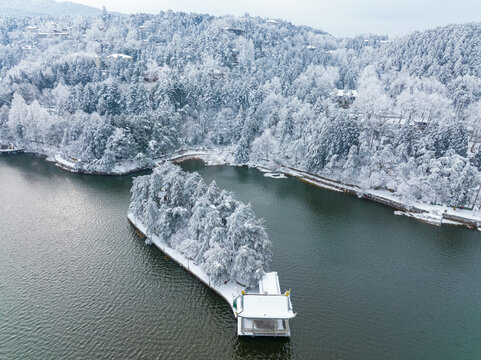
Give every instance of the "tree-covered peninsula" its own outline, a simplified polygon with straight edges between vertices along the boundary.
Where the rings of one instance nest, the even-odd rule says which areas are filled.
[[[164,243],[201,267],[208,276],[212,284],[217,285],[228,281],[237,282],[247,286],[256,286],[267,270],[272,257],[270,241],[261,220],[256,217],[251,207],[235,199],[234,194],[219,188],[214,181],[207,186],[198,173],[188,173],[181,170],[179,166],[167,162],[155,169],[151,175],[136,177],[133,182],[131,202],[128,213],[145,228],[149,237],[157,237]]]

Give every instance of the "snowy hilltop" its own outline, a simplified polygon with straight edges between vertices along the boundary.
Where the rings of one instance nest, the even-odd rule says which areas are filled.
[[[98,173],[121,173],[151,166],[156,162],[180,151],[207,148],[225,154],[228,163],[290,166],[364,189],[386,191],[406,201],[471,208],[480,201],[481,133],[481,25],[476,23],[447,26],[394,39],[373,35],[338,39],[320,30],[250,16],[232,17],[167,12],[119,16],[105,11],[98,17],[0,19],[0,144],[55,157],[63,167]]]
[[[71,16],[75,15],[82,16],[96,16],[100,15],[102,11],[99,9],[92,7],[71,2],[60,2],[52,0],[0,0],[0,14],[7,16],[19,16],[17,17],[26,16],[64,16],[67,14]]]
[[[183,171],[176,165],[167,162],[155,169],[151,175],[136,177],[133,182],[131,202],[128,213],[144,225],[148,237],[156,236],[169,247],[179,252],[199,266],[209,277],[211,284],[218,285],[229,281],[237,282],[246,286],[256,286],[267,270],[272,256],[270,241],[261,220],[256,217],[250,205],[246,205],[235,199],[233,194],[220,189],[213,181],[208,187],[198,173],[188,173]]]

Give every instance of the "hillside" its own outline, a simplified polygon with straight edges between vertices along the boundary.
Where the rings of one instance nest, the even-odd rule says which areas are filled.
[[[459,24],[394,39],[375,35],[338,39],[319,30],[255,17],[216,16],[168,12],[153,15],[142,14],[127,16],[109,14],[83,19],[57,18],[55,23],[42,19],[4,19],[0,24],[0,108],[0,142],[13,143],[30,151],[53,155],[58,153],[88,171],[110,172],[119,162],[151,167],[155,160],[177,151],[201,147],[215,149],[228,157],[223,160],[238,164],[284,164],[369,189],[385,189],[400,197],[439,205],[472,206],[481,182],[481,152],[479,148],[481,137],[481,64],[478,60],[481,24]]]
[[[13,1],[9,0],[0,0],[0,13],[4,16],[20,17],[25,16],[41,16],[45,15],[54,16],[96,16],[100,15],[102,11],[100,9],[71,2],[59,2],[52,0],[17,0]]]

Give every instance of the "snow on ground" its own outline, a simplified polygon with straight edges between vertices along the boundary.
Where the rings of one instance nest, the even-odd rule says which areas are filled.
[[[441,215],[435,215],[428,213],[418,213],[399,211],[394,211],[395,216],[396,215],[402,215],[420,220],[429,224],[437,226],[441,226],[443,222],[442,217]],[[457,223],[450,221],[449,221],[450,222],[448,223],[453,225]]]
[[[70,161],[66,159],[59,154],[56,154],[54,157],[56,164],[63,168],[72,172],[78,172],[76,163],[72,161]]]
[[[96,167],[95,165],[83,163],[79,160],[69,159],[63,155],[58,153],[54,157],[55,161],[58,166],[66,170],[73,172],[79,172],[95,174],[116,175],[124,175],[154,167],[166,161],[180,162],[192,159],[197,159],[201,160],[210,166],[227,164],[232,165],[232,155],[229,149],[202,149],[204,148],[185,151],[181,150],[152,160],[151,165],[140,165],[138,161],[134,160],[123,160],[115,164],[111,170],[107,171],[100,166]]]

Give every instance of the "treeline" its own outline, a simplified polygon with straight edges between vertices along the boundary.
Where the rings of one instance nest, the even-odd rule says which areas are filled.
[[[177,250],[203,268],[212,283],[217,285],[229,281],[238,282],[247,286],[256,286],[267,270],[272,257],[270,241],[261,220],[256,217],[250,205],[246,205],[235,199],[233,193],[222,190],[213,181],[208,187],[198,173],[187,173],[169,162],[155,168],[152,174],[134,178],[132,189],[132,196],[129,212],[146,227],[148,236],[157,236],[170,247]]]

